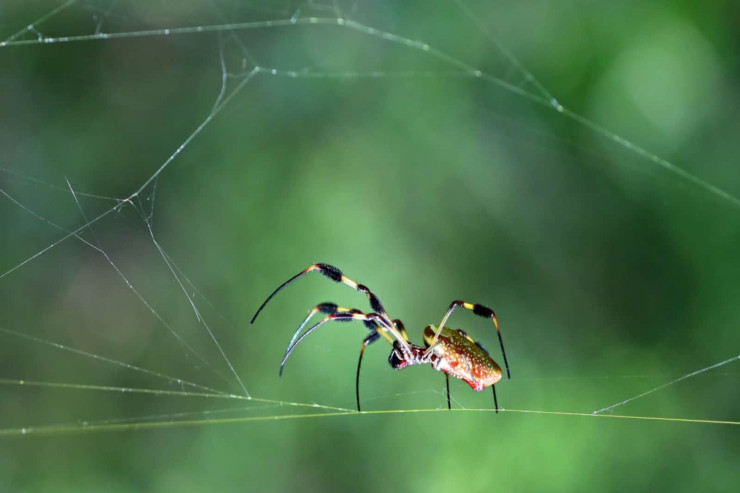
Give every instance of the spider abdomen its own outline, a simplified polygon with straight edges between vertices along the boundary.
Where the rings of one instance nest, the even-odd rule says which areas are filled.
[[[481,391],[502,379],[502,371],[499,365],[494,361],[483,347],[478,344],[463,331],[459,329],[455,330],[443,327],[435,344],[431,350],[432,354],[437,357],[430,359],[433,368],[465,382],[475,391]],[[436,326],[427,326],[424,331],[424,340],[426,345],[430,344],[436,331]]]

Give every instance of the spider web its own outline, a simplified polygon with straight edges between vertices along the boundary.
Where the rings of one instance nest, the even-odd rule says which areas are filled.
[[[714,216],[718,225],[736,220],[740,203],[732,180],[682,167],[558,99],[494,33],[491,13],[516,14],[503,7],[456,1],[435,3],[436,14],[449,16],[446,23],[427,23],[382,4],[369,6],[360,2],[205,2],[176,8],[169,4],[66,1],[6,11],[0,50],[12,75],[5,76],[5,156],[0,164],[4,241],[0,280],[7,309],[0,320],[4,435],[52,434],[355,415],[351,375],[361,330],[328,330],[307,342],[279,382],[276,368],[281,348],[304,309],[325,298],[360,304],[345,290],[306,280],[275,300],[254,328],[246,322],[270,288],[315,260],[330,261],[370,285],[396,310],[410,304],[410,318],[421,323],[465,288],[480,259],[428,270],[412,248],[384,229],[416,227],[417,234],[449,227],[443,224],[379,223],[380,217],[361,210],[407,191],[411,200],[446,196],[441,182],[452,179],[488,207],[479,222],[499,223],[503,243],[516,251],[514,236],[542,225],[524,212],[527,227],[513,228],[502,214],[514,212],[493,196],[521,180],[542,179],[573,194],[557,173],[584,164],[585,205],[603,200],[613,206],[655,193],[657,207],[701,217]],[[556,327],[524,335],[510,323],[502,322],[505,338],[520,362],[501,397],[502,413],[534,413],[740,425],[731,401],[717,408],[698,404],[737,386],[737,347],[724,329],[701,328],[690,347],[704,344],[697,358],[673,340],[661,352],[656,335],[645,340],[616,326],[630,323],[628,310],[608,319],[583,306],[581,320],[547,303],[540,315],[526,318],[534,326],[553,327],[552,317],[565,317]],[[417,145],[422,134],[428,143],[451,128],[408,117],[403,112],[375,113],[368,100],[395,87],[394,98],[408,97],[454,120],[467,110],[486,133],[503,132],[529,151],[497,141],[488,149],[470,150],[468,142],[452,142],[452,174],[430,159],[435,152],[407,151],[396,162],[416,159],[409,174],[389,166],[380,179],[372,176],[376,158],[395,159],[389,152],[361,157],[363,139],[401,148],[377,129],[386,124],[399,131],[416,126],[408,135]],[[366,414],[446,411],[443,382],[432,372],[388,373],[377,345],[369,347],[363,385]],[[300,201],[334,193],[346,201],[363,197],[354,223],[333,220],[337,210],[319,204],[307,221],[290,219]],[[503,293],[513,276],[500,266],[501,287],[495,294],[497,312],[537,311],[541,298],[533,296],[524,304]],[[584,357],[571,364],[563,347],[571,344],[579,355],[619,342],[622,336],[645,343],[636,350],[616,349],[601,362]],[[457,386],[452,391],[457,412],[492,412],[489,403]],[[349,267],[379,262],[387,258],[366,243],[395,251],[400,259],[385,281],[375,270]],[[565,272],[543,265],[557,257],[543,252],[533,263],[551,279]],[[525,358],[529,343],[539,355],[551,354],[547,371]],[[468,294],[489,300],[486,281],[477,273]],[[523,196],[547,209],[543,186],[534,185]],[[440,177],[420,180],[428,190],[409,191],[408,179],[426,173]],[[567,323],[586,326],[609,321],[615,326],[562,333]],[[435,285],[416,297],[392,285]],[[426,247],[451,252],[450,240],[441,234]],[[728,307],[712,322],[732,326],[737,317]],[[354,159],[358,168],[323,164],[323,159]],[[507,156],[522,165],[522,172],[500,170]],[[545,170],[530,164],[545,155],[558,162]],[[339,234],[368,235],[358,245],[335,238]],[[482,172],[471,164],[490,158],[492,170]],[[474,236],[476,229],[469,223],[455,232]],[[709,302],[696,308],[703,314],[721,304]],[[667,318],[661,323],[689,325],[689,320]],[[539,234],[526,249],[544,248]],[[464,216],[473,209],[460,204],[453,212]],[[300,378],[316,371],[310,387]],[[461,28],[470,35],[466,40],[455,36]],[[465,93],[470,100],[444,100]],[[728,288],[717,301],[732,297]],[[470,333],[486,333],[482,324]],[[434,251],[419,256],[435,260]],[[671,392],[680,388],[694,397]]]

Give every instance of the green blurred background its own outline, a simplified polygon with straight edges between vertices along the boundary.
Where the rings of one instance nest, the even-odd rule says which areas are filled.
[[[290,402],[354,409],[354,370],[365,329],[359,323],[327,325],[298,347],[280,380],[277,371],[284,348],[308,309],[323,300],[366,309],[366,298],[314,274],[275,298],[253,327],[247,322],[273,287],[313,262],[329,262],[373,289],[419,344],[424,325],[438,322],[452,299],[491,305],[499,316],[513,378],[497,385],[499,404],[506,409],[590,413],[737,355],[740,284],[740,173],[738,169],[738,8],[735,2],[560,2],[538,3],[429,1],[419,2],[140,2],[74,1],[31,29],[12,35],[60,6],[62,2],[11,2],[0,7],[0,39],[13,38],[0,51],[0,226],[3,238],[0,254],[0,434],[0,491],[17,491],[492,491],[734,490],[740,442],[737,426],[505,412],[446,412],[443,375],[421,366],[395,372],[387,365],[388,346],[381,341],[366,350],[361,394],[365,410],[440,409],[436,412],[273,419],[323,410],[285,405]],[[737,360],[614,409],[614,415],[738,421]],[[126,388],[193,392],[180,379],[238,395],[244,393],[190,304],[191,298],[251,395],[276,402],[125,392]],[[215,32],[13,44],[50,37],[221,24]],[[463,328],[502,360],[491,325],[469,313],[456,313],[449,325]],[[309,17],[335,18],[340,16],[429,46],[450,58],[358,28],[302,24]],[[493,408],[492,397],[454,381],[455,408]],[[547,102],[550,94],[574,114],[609,130],[607,136],[522,94]],[[688,179],[613,138],[625,138],[686,171]],[[229,29],[225,24],[292,19],[296,26]],[[112,391],[21,385],[19,380],[112,387]],[[177,426],[177,421],[261,417],[269,420]],[[155,422],[144,430],[106,431],[106,424]],[[105,361],[104,357],[174,377],[165,380]],[[139,194],[132,196],[186,142],[184,149]],[[59,240],[88,220],[109,212],[75,237]],[[296,73],[297,77],[262,72],[243,78],[257,66]],[[189,137],[224,100],[224,106],[191,141]],[[53,425],[71,425],[66,434],[42,433]],[[471,76],[461,64],[481,70],[489,79]],[[704,180],[730,195],[715,193],[695,180]]]

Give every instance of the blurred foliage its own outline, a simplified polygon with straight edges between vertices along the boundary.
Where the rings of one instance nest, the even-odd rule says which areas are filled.
[[[706,4],[675,0],[608,4],[574,0],[545,4],[445,0],[429,2],[122,2],[74,1],[30,30],[24,27],[60,6],[61,2],[11,2],[0,7],[0,37],[16,40],[300,18],[335,17],[335,3],[347,19],[424,44],[495,79],[477,78],[419,48],[344,26],[302,25],[21,45],[0,47],[0,169],[2,248],[0,252],[0,378],[17,382],[0,385],[2,429],[72,424],[72,434],[0,437],[0,491],[374,491],[381,490],[524,491],[733,490],[740,443],[734,426],[513,413],[445,412],[303,418],[85,434],[87,423],[147,420],[167,424],[177,420],[264,416],[278,418],[317,410],[247,401],[23,386],[17,380],[191,392],[177,378],[238,394],[243,392],[184,293],[188,293],[253,397],[353,409],[355,364],[365,330],[360,324],[326,325],[298,347],[279,380],[278,364],[291,335],[310,306],[328,300],[365,309],[365,297],[312,275],[277,296],[253,327],[247,323],[260,303],[276,285],[315,261],[332,263],[372,289],[419,343],[423,326],[438,323],[451,299],[492,305],[499,317],[514,377],[496,386],[502,408],[591,413],[738,354],[740,305],[738,129],[737,4],[729,1]],[[737,361],[614,409],[615,414],[738,421]],[[381,341],[366,350],[362,380],[363,405],[368,410],[445,408],[443,375],[419,366],[395,373],[386,363],[389,347]],[[500,357],[491,325],[466,312],[451,319]],[[493,408],[492,398],[453,381],[456,408]],[[548,99],[548,92],[574,114],[609,130],[607,136],[517,92]],[[648,150],[688,173],[672,171],[616,140],[615,135]],[[171,382],[100,360],[104,357],[176,377]],[[240,88],[194,139],[188,139],[221,99]],[[299,74],[291,77],[261,72],[244,82],[255,65]],[[51,342],[95,355],[97,359],[52,347]],[[158,178],[131,196],[173,156]],[[729,198],[696,183],[695,178],[720,188]],[[60,237],[106,214],[63,242]]]

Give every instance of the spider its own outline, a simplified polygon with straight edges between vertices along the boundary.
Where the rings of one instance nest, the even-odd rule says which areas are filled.
[[[451,303],[438,327],[429,324],[423,331],[424,348],[411,343],[402,322],[397,319],[392,320],[377,297],[367,287],[348,278],[338,268],[322,263],[316,263],[290,278],[273,291],[257,310],[250,323],[253,324],[260,312],[281,289],[309,272],[316,271],[335,282],[347,285],[367,295],[373,313],[364,313],[359,310],[340,307],[328,301],[315,306],[296,331],[288,345],[281,363],[279,375],[282,375],[287,360],[297,345],[311,333],[326,322],[361,320],[370,333],[363,339],[358,361],[356,377],[356,391],[357,411],[361,411],[360,403],[359,380],[363,355],[367,346],[381,338],[385,339],[393,348],[388,359],[392,368],[399,369],[418,364],[431,364],[432,368],[446,374],[447,404],[451,410],[449,376],[462,380],[477,392],[491,386],[496,412],[498,412],[495,385],[502,377],[502,369],[490,356],[486,349],[460,329],[454,330],[444,326],[455,308],[462,307],[480,316],[491,319],[497,332],[508,377],[510,380],[510,372],[498,323],[493,310],[481,305],[456,300]],[[327,316],[298,336],[302,329],[317,312]]]

